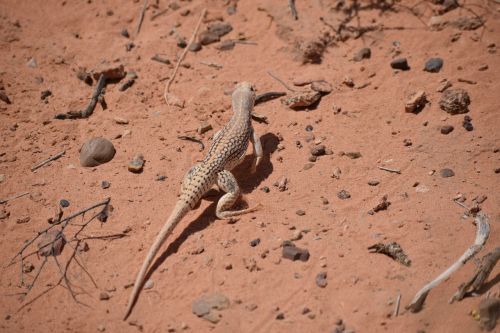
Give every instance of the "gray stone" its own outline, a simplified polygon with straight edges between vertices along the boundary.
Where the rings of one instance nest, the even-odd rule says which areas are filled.
[[[402,70],[405,71],[410,69],[408,62],[406,58],[400,58],[393,60],[390,64],[390,66],[394,69]]]
[[[101,164],[106,163],[112,160],[116,152],[114,147],[112,143],[108,140],[104,138],[93,138],[84,143],[80,150],[80,164],[85,167],[92,167],[97,166]]]
[[[337,193],[337,197],[342,200],[345,200],[351,198],[351,196],[349,192],[345,190],[342,190]]]
[[[309,251],[306,249],[302,249],[297,247],[290,242],[288,245],[288,243],[283,245],[282,256],[284,258],[294,261],[298,260],[303,261],[308,261],[308,260],[310,256]]]
[[[450,125],[445,125],[441,127],[441,133],[446,135],[450,133],[454,130],[454,127]]]
[[[212,32],[208,31],[204,31],[200,33],[199,37],[199,41],[201,44],[202,45],[208,45],[219,41],[220,39],[220,37],[216,34]]]
[[[440,71],[443,65],[443,60],[440,58],[430,58],[426,63],[424,69],[425,71],[433,73],[436,73]]]
[[[444,178],[446,178],[453,177],[455,174],[453,170],[449,168],[445,168],[441,170],[440,171],[440,175]]]
[[[328,284],[327,279],[327,272],[321,272],[319,273],[318,273],[315,280],[318,287],[325,288],[327,285]]]
[[[208,26],[207,30],[217,35],[219,38],[227,34],[233,30],[233,29],[230,23],[217,21],[212,23]]]
[[[444,92],[439,102],[440,108],[446,112],[453,115],[466,113],[469,111],[468,107],[471,103],[470,98],[466,90],[460,89],[449,89]]]

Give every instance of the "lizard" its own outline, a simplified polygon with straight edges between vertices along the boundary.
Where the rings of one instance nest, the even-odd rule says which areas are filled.
[[[251,172],[254,173],[263,155],[260,138],[253,129],[251,116],[256,96],[252,84],[248,82],[239,82],[232,94],[232,103],[233,115],[228,123],[214,135],[212,143],[205,158],[199,163],[190,168],[183,179],[179,198],[173,210],[157,236],[148,253],[136,278],[132,292],[130,296],[124,320],[128,318],[136,301],[144,282],[145,276],[160,248],[175,227],[189,211],[195,209],[203,196],[215,184],[225,193],[218,201],[216,209],[216,217],[220,219],[230,219],[236,216],[252,212],[258,209],[259,205],[250,208],[239,210],[230,210],[241,194],[237,181],[231,171],[243,158],[250,142],[252,142],[255,158],[252,162]]]

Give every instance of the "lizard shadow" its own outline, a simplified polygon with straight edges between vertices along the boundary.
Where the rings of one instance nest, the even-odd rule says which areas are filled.
[[[255,174],[249,174],[249,169],[254,157],[253,155],[246,156],[240,165],[233,170],[243,193],[249,193],[259,185],[263,180],[267,179],[272,172],[273,168],[270,158],[270,156],[277,148],[279,141],[278,137],[272,133],[267,133],[261,137],[261,142],[263,150],[263,157],[259,165]],[[221,195],[220,191],[210,190],[202,199],[211,201],[210,205],[196,218],[190,222],[180,235],[169,244],[167,248],[152,264],[145,277],[144,281],[147,281],[151,276],[163,263],[169,256],[177,252],[182,244],[187,240],[189,236],[205,229],[216,220],[215,214],[217,202]]]

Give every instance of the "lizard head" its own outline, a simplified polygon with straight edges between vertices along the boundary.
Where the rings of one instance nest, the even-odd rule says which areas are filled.
[[[255,92],[255,88],[252,83],[244,81],[239,83],[236,86],[235,91],[239,90],[240,91],[248,91]]]

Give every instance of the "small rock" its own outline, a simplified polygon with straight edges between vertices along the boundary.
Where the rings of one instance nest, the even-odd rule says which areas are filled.
[[[106,80],[113,81],[118,81],[122,79],[126,76],[126,73],[123,65],[119,65],[114,67],[105,64],[101,64],[99,68],[93,71],[93,79],[98,80],[102,74]]]
[[[230,303],[228,298],[224,295],[220,293],[216,293],[208,295],[204,295],[193,301],[192,306],[192,312],[198,316],[203,317],[209,314],[213,309],[218,310],[223,310],[229,307]]]
[[[194,41],[196,42],[191,43],[191,46],[190,44],[188,50],[192,52],[197,52],[201,50],[202,48],[202,47],[201,43]]]
[[[445,168],[440,170],[440,175],[444,178],[453,177],[455,174],[453,170],[448,168]]]
[[[28,216],[24,217],[23,217],[16,220],[16,223],[19,224],[24,224],[29,222],[30,221],[30,217]],[[0,215],[1,217],[1,213],[0,211]]]
[[[319,286],[321,288],[325,288],[327,285],[328,284],[327,279],[327,272],[321,272],[316,275],[316,279],[315,279],[317,286]]]
[[[110,161],[114,156],[116,152],[114,147],[112,143],[108,140],[103,138],[92,138],[83,144],[80,150],[80,164],[85,167],[93,167]]]
[[[342,200],[345,200],[351,198],[351,196],[349,192],[345,190],[342,190],[337,193],[337,197]]]
[[[327,94],[331,92],[332,91],[332,87],[331,86],[328,82],[324,81],[313,81],[311,85],[311,89],[317,92],[324,93],[322,94]]]
[[[41,100],[45,100],[47,98],[52,95],[52,92],[49,90],[45,90],[41,92]]]
[[[128,30],[125,28],[123,29],[122,29],[120,33],[123,37],[128,38],[130,37]]]
[[[282,257],[293,261],[299,260],[304,262],[308,260],[310,256],[309,251],[306,249],[302,249],[295,246],[290,241],[290,245],[288,244],[284,244],[282,252]]]
[[[142,154],[136,154],[133,158],[129,163],[128,166],[128,170],[131,172],[136,173],[140,173],[143,171],[143,167],[145,162],[144,158]]]
[[[106,329],[104,325],[100,324],[102,325],[98,325],[97,330],[100,332],[105,332]]]
[[[443,92],[449,88],[452,87],[452,83],[448,80],[446,80],[441,84],[440,84],[436,90],[438,92]]]
[[[354,151],[352,152],[348,152],[344,153],[344,155],[352,159],[357,159],[363,156],[361,154],[359,151]]]
[[[412,146],[412,142],[411,139],[407,139],[409,138],[403,140],[403,142],[404,146],[409,147],[407,146]]]
[[[454,130],[454,127],[450,125],[443,125],[440,130],[442,134],[446,135],[450,133]]]
[[[276,315],[276,320],[284,320],[285,318],[285,317],[284,313],[281,312]]]
[[[205,122],[201,122],[197,130],[199,134],[203,134],[208,131],[212,129],[212,125],[207,122],[203,121]]]
[[[110,298],[109,294],[106,292],[101,292],[99,296],[99,300],[103,301],[104,300],[109,300]]]
[[[361,49],[354,55],[353,60],[357,62],[358,62],[364,59],[369,59],[371,56],[371,49],[367,47]]]
[[[341,171],[342,170],[338,167],[335,167],[332,173],[331,177],[336,179],[340,179]]]
[[[343,79],[342,83],[347,86],[352,88],[353,86],[354,88],[355,84],[352,78],[348,76],[345,76]]]
[[[77,73],[77,78],[82,81],[86,84],[90,86],[93,84],[93,80],[91,74],[87,72],[85,68],[79,67]]]
[[[59,203],[62,208],[64,208],[69,207],[70,203],[69,201],[65,199],[61,199]]]
[[[35,268],[35,266],[30,262],[26,262],[23,264],[23,268],[22,268],[24,273],[28,273],[32,272]]]
[[[87,242],[83,241],[83,242],[78,243],[78,245],[76,249],[77,251],[81,253],[83,252],[87,252],[91,249],[90,248]]]
[[[185,48],[187,45],[186,39],[178,35],[177,34],[176,41],[176,45],[181,48]]]
[[[304,307],[301,312],[304,316],[305,315],[311,312],[311,309],[307,308],[309,307]]]
[[[233,30],[232,25],[227,22],[221,22],[217,21],[208,25],[207,30],[211,32],[216,34],[219,38],[227,34]]]
[[[0,100],[7,104],[11,104],[11,102],[9,98],[5,92],[0,90]]]
[[[4,182],[6,178],[5,174],[0,174],[0,183],[3,183]]]
[[[425,71],[433,73],[436,73],[440,71],[443,65],[443,60],[440,58],[430,58],[426,63],[424,68],[424,72]]]
[[[26,65],[31,68],[36,68],[37,66],[37,62],[35,58],[30,58]]]
[[[144,285],[143,289],[146,290],[152,289],[154,286],[154,281],[150,279],[149,280],[148,279]]]
[[[310,151],[312,156],[320,156],[325,155],[325,146],[323,145],[319,145],[312,147]]]
[[[380,181],[376,180],[369,180],[368,183],[368,185],[372,186],[376,186],[380,184]]]
[[[410,69],[406,58],[400,58],[393,60],[390,64],[390,66],[394,69],[402,70],[405,71]]]
[[[200,44],[203,45],[207,45],[220,41],[220,37],[218,35],[213,32],[208,31],[204,31],[200,33],[198,39]]]
[[[302,237],[303,235],[301,230],[295,230],[290,238],[290,241],[296,241],[302,239]]]
[[[258,246],[256,245],[260,244],[260,238],[255,238],[257,239],[252,239],[254,240],[250,241],[250,246],[253,247]]]
[[[489,66],[486,64],[482,65],[478,68],[478,71],[484,71],[488,70]]]
[[[167,176],[162,174],[157,174],[155,178],[155,181],[165,181],[167,178]]]
[[[227,40],[223,41],[216,46],[216,50],[217,49],[221,51],[228,51],[234,49],[236,43],[232,40]]]
[[[264,186],[260,189],[265,193],[269,193],[270,191],[269,187],[268,186]]]
[[[413,113],[416,114],[420,112],[425,106],[428,101],[426,95],[424,91],[417,91],[409,96],[405,104],[405,111],[409,113]]]
[[[323,41],[317,40],[312,40],[308,39],[296,45],[296,51],[297,55],[296,59],[300,61],[303,64],[311,63],[313,64],[317,64],[321,63],[323,54],[325,50],[327,45]]]
[[[307,213],[303,210],[300,209],[296,211],[296,214],[299,216],[303,216]]]
[[[302,108],[310,106],[314,104],[319,101],[321,97],[321,93],[314,91],[306,91],[304,92],[299,92],[293,93],[289,96],[284,97],[280,100],[282,104],[288,107],[293,109],[298,108]]]
[[[469,111],[468,107],[470,104],[470,98],[468,94],[465,90],[461,89],[453,89],[451,90],[446,90],[443,94],[439,103],[441,109],[448,113],[453,115],[466,113]]]
[[[101,183],[101,188],[105,189],[109,188],[111,184],[110,183],[109,181],[103,180]]]
[[[233,267],[231,263],[227,263],[225,264],[224,265],[224,269],[227,270],[231,270]]]
[[[472,120],[473,119],[469,116],[467,114],[464,118],[463,122],[463,126],[467,131],[471,131],[473,130],[473,126],[471,122]]]
[[[63,233],[59,230],[56,229],[52,229],[42,234],[39,238],[40,240],[38,244],[38,254],[43,257],[56,256],[60,255],[62,252],[66,243]]]

